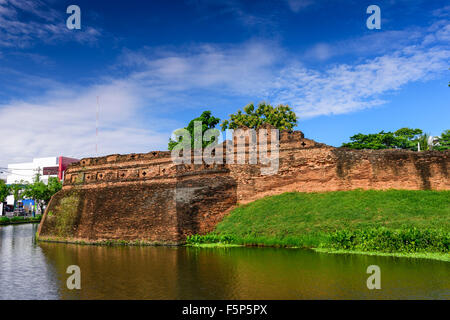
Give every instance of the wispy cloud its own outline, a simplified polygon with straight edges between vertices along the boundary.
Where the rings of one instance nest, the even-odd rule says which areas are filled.
[[[97,28],[89,26],[75,31],[67,29],[65,23],[68,16],[65,12],[56,10],[47,5],[44,1],[20,0],[0,0],[0,47],[7,47],[22,48],[34,45],[37,41],[47,43],[53,43],[63,41],[75,41],[83,43],[93,43],[100,37],[101,31]],[[30,18],[25,22],[19,20],[24,15]]]
[[[414,42],[420,41],[424,35],[423,30],[416,28],[411,28],[407,30],[390,30],[367,34],[363,36],[331,43],[318,43],[310,48],[304,53],[303,58],[310,60],[317,60],[321,62],[337,57],[343,56],[368,57],[379,56],[395,50],[398,50]]]
[[[158,88],[159,95],[172,98],[182,95],[185,101],[193,101],[184,93],[202,89],[204,95],[219,95],[224,92],[229,96],[258,96],[276,103],[288,103],[295,109],[299,116],[304,118],[322,115],[347,113],[387,103],[389,95],[409,83],[426,80],[441,75],[447,71],[450,54],[449,38],[450,34],[450,23],[438,20],[425,30],[389,31],[378,35],[352,39],[335,44],[324,44],[324,60],[330,55],[352,55],[356,50],[356,56],[363,57],[351,64],[339,63],[328,64],[325,68],[315,69],[306,66],[303,61],[310,51],[296,56],[288,53],[274,43],[255,42],[228,48],[205,45],[197,47],[193,50],[186,50],[162,51],[158,53],[146,51],[138,53],[133,52],[125,53],[123,59],[128,66],[135,64],[139,71],[132,74],[130,78],[148,88]],[[327,53],[325,48],[330,48],[331,53]]]
[[[273,69],[277,64],[284,53],[276,44],[269,42],[251,42],[236,46],[220,46],[207,44],[198,46],[174,50],[166,49],[148,49],[138,52],[125,52],[122,58],[122,63],[133,70],[129,79],[137,82],[146,87],[158,88],[158,90],[168,94],[193,90],[219,90],[224,93],[231,94],[260,94],[262,89],[270,87],[271,78],[273,74]]]
[[[5,138],[0,139],[0,163],[28,161],[33,157],[64,155],[79,157],[93,155],[95,150],[95,140],[96,96],[100,96],[101,127],[100,134],[100,154],[107,154],[121,152],[147,152],[167,143],[167,135],[158,132],[162,127],[155,122],[151,124],[152,130],[140,124],[138,110],[140,104],[131,87],[125,83],[118,81],[107,84],[94,86],[86,88],[79,93],[78,90],[69,90],[55,91],[41,98],[39,103],[19,101],[14,101],[0,108],[0,119],[9,119],[7,126],[0,126],[0,135]]]
[[[450,5],[447,5],[447,6],[437,9],[432,12],[433,15],[441,18],[448,17],[450,16]]]
[[[314,3],[312,0],[286,0],[289,7],[293,12],[297,13],[303,9],[308,7]]]
[[[305,53],[295,54],[287,52],[275,42],[255,41],[231,45],[219,45],[205,44],[186,47],[145,48],[137,51],[125,50],[110,75],[91,85],[76,88],[49,80],[53,89],[31,99],[11,101],[0,106],[0,119],[10,119],[8,126],[0,127],[0,136],[9,138],[0,140],[0,164],[4,165],[9,162],[28,160],[33,157],[61,154],[78,157],[94,154],[96,96],[100,96],[101,110],[100,152],[104,154],[113,153],[142,152],[165,148],[171,131],[185,124],[173,120],[173,115],[187,108],[194,108],[196,113],[204,108],[206,100],[211,101],[239,98],[243,101],[252,95],[276,103],[289,103],[302,118],[351,112],[379,105],[389,99],[389,94],[412,82],[428,80],[447,71],[450,54],[449,42],[450,24],[446,21],[437,21],[428,28],[417,32],[400,45],[380,54],[352,63],[329,64],[323,69],[315,69],[304,65]],[[32,86],[34,81],[28,76],[23,79],[28,81],[27,86]],[[389,35],[395,39],[404,33],[400,32]],[[242,106],[229,106],[231,112]]]
[[[212,20],[227,17],[231,17],[241,25],[246,27],[251,28],[252,32],[271,33],[277,33],[277,29],[281,19],[281,13],[285,11],[292,11],[296,13],[314,3],[309,0],[283,0],[281,7],[277,1],[253,1],[231,0],[187,0],[188,3],[196,7],[199,11],[203,13],[201,20]]]
[[[409,83],[429,79],[438,74],[442,74],[448,67],[448,59],[450,55],[450,50],[442,48],[418,49],[414,46],[410,46],[396,52],[373,59],[357,65],[351,65],[343,64],[334,66],[323,72],[313,70],[300,66],[293,66],[283,70],[277,81],[278,90],[272,96],[274,101],[292,104],[300,117],[312,117],[321,115],[340,114],[351,112],[379,105],[386,103],[386,95]]]
[[[324,45],[322,49],[312,48],[307,54],[316,51],[322,51],[323,61],[334,55],[347,54],[354,50],[360,54],[366,55],[370,53],[370,49],[378,48],[376,56],[353,64],[332,64],[324,71],[315,70],[305,67],[300,63],[294,64],[283,69],[276,82],[278,89],[273,92],[271,96],[274,101],[291,104],[301,117],[312,117],[322,115],[341,114],[381,105],[387,102],[388,94],[392,93],[409,83],[420,81],[425,81],[442,74],[448,70],[450,55],[450,22],[443,20],[434,22],[429,28],[421,32],[417,31],[411,32],[406,36],[404,31],[395,31],[375,37],[389,39],[383,49],[383,41],[374,41],[372,36],[360,38],[362,50],[357,48],[357,40],[344,41],[339,44]],[[367,46],[363,44],[373,42]]]

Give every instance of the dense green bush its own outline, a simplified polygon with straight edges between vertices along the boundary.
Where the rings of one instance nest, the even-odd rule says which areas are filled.
[[[41,215],[37,215],[36,217],[10,217],[12,218],[6,217],[0,217],[0,224],[6,224],[18,222],[39,222],[41,219]]]
[[[223,235],[211,234],[201,235],[195,234],[197,235],[188,236],[186,240],[186,243],[191,245],[195,244],[216,243],[221,243],[228,244],[233,243],[234,239],[235,240],[233,236],[227,235]]]
[[[449,252],[450,240],[450,233],[439,230],[421,230],[414,228],[394,230],[390,230],[385,228],[377,228],[379,229],[355,230],[351,231],[347,230],[336,231],[329,236],[329,246],[335,249],[388,252],[418,252],[422,251],[433,252],[441,252],[445,253]]]

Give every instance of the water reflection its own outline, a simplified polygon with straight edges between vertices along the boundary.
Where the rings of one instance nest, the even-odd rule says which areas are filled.
[[[70,245],[47,243],[33,244],[33,236],[37,225],[24,225],[0,228],[0,298],[25,299],[48,298],[75,299],[450,299],[450,264],[439,261],[353,255],[334,255],[320,254],[305,250],[265,248],[232,248],[210,249],[166,247],[109,247]],[[366,286],[366,267],[372,264],[380,265],[382,290],[368,290]],[[67,267],[74,264],[81,267],[82,290],[70,290],[66,289]]]
[[[58,287],[55,270],[48,263],[40,247],[36,245],[34,234],[36,233],[38,224],[28,224],[26,225],[6,226],[0,227],[0,299],[57,299],[59,296],[57,288]]]

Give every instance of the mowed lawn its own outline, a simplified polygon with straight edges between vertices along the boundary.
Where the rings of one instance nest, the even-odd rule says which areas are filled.
[[[450,232],[450,191],[426,191],[392,190],[381,191],[375,190],[355,190],[319,193],[302,193],[298,192],[286,193],[277,196],[267,197],[234,209],[216,228],[214,234],[231,235],[249,243],[258,241],[267,245],[286,244],[309,246],[318,246],[325,235],[340,230],[365,230],[382,227],[392,230],[407,229],[415,228],[428,231],[437,230],[445,232]]]

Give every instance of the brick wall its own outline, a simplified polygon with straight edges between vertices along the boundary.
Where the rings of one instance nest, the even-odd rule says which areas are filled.
[[[280,133],[279,150],[279,169],[275,175],[263,175],[261,169],[269,165],[248,164],[250,145],[248,139],[244,149],[237,149],[235,136],[234,153],[236,160],[239,154],[247,158],[246,164],[201,164],[177,165],[172,162],[169,152],[152,152],[145,154],[113,155],[97,158],[87,158],[71,165],[67,170],[63,190],[54,196],[49,204],[39,229],[40,240],[62,240],[91,242],[105,240],[137,240],[153,243],[176,244],[182,243],[187,235],[208,232],[238,203],[245,203],[267,196],[290,191],[306,192],[363,189],[423,189],[450,190],[449,172],[450,152],[417,152],[401,150],[351,150],[331,147],[305,138],[299,130],[291,133],[284,131]]]

